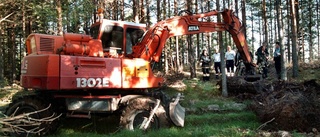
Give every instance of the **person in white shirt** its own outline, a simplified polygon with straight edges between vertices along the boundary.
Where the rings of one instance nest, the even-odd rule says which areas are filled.
[[[221,72],[221,61],[220,54],[218,50],[219,49],[215,49],[215,52],[212,56],[212,58],[214,62],[214,67],[216,74],[215,72],[216,79],[218,79]]]
[[[235,51],[231,49],[231,46],[228,46],[227,48],[227,52],[225,53],[226,63],[227,72],[227,76],[234,76],[234,65]]]

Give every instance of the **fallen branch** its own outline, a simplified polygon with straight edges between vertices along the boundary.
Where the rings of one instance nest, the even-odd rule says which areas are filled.
[[[274,118],[272,118],[272,119],[264,123],[257,128],[257,130],[259,130],[266,126],[266,125],[276,119]]]
[[[53,113],[51,116],[45,117],[39,119],[30,117],[31,115],[43,112],[49,109],[51,105],[47,106],[49,107],[37,111],[21,114],[14,116],[16,112],[19,108],[17,108],[15,112],[10,116],[6,116],[2,118],[0,118],[0,124],[3,126],[0,128],[0,132],[14,133],[19,134],[23,133],[27,134],[27,137],[30,134],[40,134],[46,127],[42,125],[47,125],[51,124],[54,120],[58,119],[62,114],[61,114],[57,116]]]

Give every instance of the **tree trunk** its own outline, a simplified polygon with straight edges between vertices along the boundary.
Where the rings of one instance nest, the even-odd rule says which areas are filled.
[[[196,53],[196,58],[199,59],[201,53],[200,52],[200,44],[198,41],[199,44],[197,44]],[[204,13],[204,10],[206,2],[204,0],[200,0],[201,6],[200,4],[201,8],[200,6],[201,13]],[[201,39],[201,41],[203,44],[205,40],[204,39],[204,34],[203,33],[199,35],[201,35],[201,38],[198,39]],[[204,21],[203,17],[202,19],[201,17],[201,21]],[[208,17],[208,22],[210,20]],[[207,39],[209,41],[212,39]]]
[[[150,10],[149,6],[150,8],[150,0],[146,0],[146,16],[147,22],[146,20],[147,26],[147,28],[149,28],[151,24]]]
[[[239,15],[238,6],[238,0],[235,0],[235,12],[237,16]]]
[[[194,47],[192,41],[192,35],[188,35],[187,37],[188,53],[188,59],[190,71],[190,78],[196,78],[196,60],[194,54],[195,54],[193,48],[194,50]]]
[[[241,5],[242,9],[242,24],[243,26],[247,26],[246,23],[246,15],[247,17],[246,12],[246,8],[245,10],[246,5],[246,1],[244,0],[242,0],[242,7]],[[243,32],[245,37],[247,37],[246,29],[245,28]]]
[[[176,73],[180,73],[181,72],[180,69],[181,68],[180,65],[181,65],[180,62],[180,56],[179,51],[180,53],[179,48],[179,39],[177,35],[175,38],[176,39],[175,42],[176,40],[175,47],[176,47],[175,50],[176,54],[175,63],[176,64],[175,67]]]
[[[17,47],[16,49],[16,44],[15,39],[16,41],[16,36],[15,32],[16,24],[13,24],[11,29],[8,30],[9,34],[9,39],[10,43],[8,45],[9,51],[10,49],[11,56],[9,56],[10,61],[9,62],[8,66],[12,65],[11,66],[11,70],[8,70],[10,73],[9,83],[12,84],[14,83],[14,80],[16,80],[16,60],[15,62],[16,57],[16,53]]]
[[[57,0],[55,1],[56,3],[57,20],[57,32],[58,30],[57,34],[61,36],[63,35],[62,24],[62,13],[61,0]]]
[[[298,50],[299,48],[298,53],[298,57],[300,57],[300,61],[298,58],[299,61],[305,62],[305,47],[304,40],[305,42],[304,32],[305,34],[304,30],[299,31],[299,29],[297,29],[298,33],[297,32],[298,38],[297,37],[298,43],[298,48],[299,46]],[[301,40],[298,39],[301,38]],[[304,18],[303,16],[302,18]],[[299,34],[300,32],[300,36]]]
[[[288,53],[287,54],[288,58],[287,56],[288,62],[289,63],[291,63],[291,52],[292,54],[291,50],[292,48],[290,42],[291,44],[291,41],[292,37],[290,36],[288,36],[287,43],[287,49]],[[288,16],[290,9],[290,5],[289,7],[290,0],[286,0],[287,2],[285,3],[288,3],[287,8],[287,14]],[[287,30],[290,30],[290,18],[288,18],[287,21],[288,25],[287,26]],[[287,34],[290,35],[292,34]]]
[[[196,34],[196,39],[197,39],[196,43],[195,52],[195,57],[194,55],[195,59],[195,70],[197,70],[197,64],[196,66],[197,62],[198,58],[199,58],[199,54],[197,53],[199,53],[200,45],[200,34],[198,34],[200,33]],[[199,13],[198,6],[195,6],[195,12],[198,13]],[[210,48],[208,47],[207,46],[209,54],[210,56]],[[203,38],[201,41],[202,45],[204,45]],[[195,0],[195,3],[198,3],[198,0]],[[202,3],[200,6],[201,6],[201,9],[203,9],[202,7]],[[203,21],[203,18],[200,19]],[[200,11],[203,12],[203,11],[204,10]]]
[[[158,0],[157,0],[156,4],[157,6],[156,10],[157,8],[157,13],[156,18],[157,16],[157,21],[158,23],[161,19],[161,9],[160,2],[162,1]]]
[[[317,34],[318,38],[318,59],[317,57],[318,61],[320,58],[319,54],[320,56],[320,27],[319,22],[317,24],[317,30],[318,36]],[[319,7],[320,0],[318,0],[317,4],[318,2],[317,7],[317,11],[319,11],[320,10]],[[319,13],[317,13],[317,20],[318,22],[319,20]]]
[[[271,13],[275,10],[276,10],[273,3],[274,3],[273,1],[269,1],[269,7],[267,13],[270,13],[265,15],[268,17],[270,17],[270,26],[268,34],[271,34],[269,35],[268,36],[268,43],[269,43],[274,43],[275,39],[276,41],[278,37],[278,33],[276,32],[277,30],[276,21],[277,23],[276,19],[277,19],[275,16],[273,20],[272,17]],[[270,49],[269,47],[270,51],[273,51],[272,50],[273,48],[272,44],[271,44]],[[272,56],[272,52],[269,52],[271,53]]]
[[[23,0],[22,3],[23,3],[22,6],[22,36],[24,40],[26,37],[26,14],[25,5],[25,1]]]
[[[192,35],[187,35],[187,48],[188,58],[187,56],[188,63],[190,74],[190,78],[196,78],[195,58],[194,53],[195,55],[194,51],[194,47],[192,41]],[[189,11],[191,11],[192,5],[192,0],[186,0],[186,4],[187,3],[185,8]]]
[[[221,85],[222,96],[224,97],[228,97],[227,83],[226,70],[225,71],[226,65],[224,59],[225,61],[225,49],[226,49],[222,42],[222,32],[218,32],[218,42],[220,51],[221,65],[221,74],[222,72],[221,80],[222,84],[221,82],[222,87]],[[219,12],[220,8],[220,0],[216,0],[217,9]],[[220,22],[221,22],[221,15],[220,15],[217,17],[217,21]]]
[[[70,19],[71,13],[71,9],[66,9],[67,13],[66,20],[66,28],[67,26],[66,31],[69,32],[71,31],[70,25],[70,23],[71,17]],[[67,2],[68,4],[70,3],[68,2]],[[96,11],[95,10],[95,12],[96,12]],[[36,22],[36,21],[35,20],[35,22]],[[36,28],[35,27],[35,29],[36,29]]]
[[[297,41],[298,45],[297,43],[298,51],[297,50],[298,54],[298,61],[306,62],[305,61],[305,44],[304,46],[305,36],[306,31],[303,27],[305,26],[301,26],[301,28],[300,29],[299,23],[300,17],[301,19],[308,18],[303,14],[299,15],[299,7],[300,3],[302,5],[302,2],[304,2],[300,0],[296,0],[296,2],[301,2],[295,5],[296,17],[297,27],[296,25],[297,35]],[[301,5],[301,10],[304,10],[304,6],[302,6]],[[302,22],[302,23],[306,23],[303,19]]]
[[[3,85],[2,84],[4,83],[3,72],[3,59],[4,61],[3,54],[3,47],[5,46],[0,46],[0,87],[1,89]],[[4,40],[3,35],[4,33],[2,28],[1,27],[0,25],[0,45],[4,45]]]
[[[292,41],[292,57],[293,67],[292,72],[293,70],[292,75],[293,73],[292,77],[294,78],[298,77],[298,63],[297,46],[297,25],[295,4],[295,0],[290,0],[290,5],[291,19]]]
[[[284,45],[283,35],[282,16],[282,12],[280,6],[281,8],[281,0],[276,0],[276,4],[275,2],[276,8],[276,14],[278,27],[277,31],[278,30],[280,46],[281,58],[281,79],[283,80],[287,80],[287,76],[286,73],[287,73],[285,65],[285,60],[284,51],[285,49],[283,45]]]
[[[251,39],[254,40],[255,38],[254,33],[254,29],[255,27],[254,26],[255,22],[254,24],[253,13],[253,7],[251,7],[251,18],[252,16],[251,21],[251,27],[252,25],[251,32]],[[252,45],[251,52],[254,53],[255,53],[254,44],[254,42],[252,42],[252,43],[251,47]]]
[[[312,5],[313,1],[312,3],[313,0],[309,0],[308,8],[309,16],[308,28],[309,32],[309,61],[312,62],[314,57],[313,50],[313,33],[312,28],[314,23],[312,22],[314,22],[313,19],[313,3]]]
[[[139,6],[139,0],[133,0],[133,6],[132,4],[133,12],[134,22],[139,23],[140,22],[139,19],[140,21],[139,16],[139,12],[138,14]]]
[[[170,46],[165,46],[164,49],[164,62],[163,62],[164,64],[165,73],[168,74],[169,72],[169,61],[168,63],[169,57],[168,51],[170,48]],[[167,14],[166,10],[167,4],[166,0],[163,0],[163,5],[165,6],[162,6],[162,11],[163,19],[166,19],[167,18]],[[166,45],[168,45],[168,42],[166,42]],[[161,62],[160,60],[160,64],[163,64],[161,63],[162,61]]]
[[[266,12],[266,4],[265,0],[263,0],[262,5],[262,12],[263,26],[264,38],[264,42],[266,45],[266,49],[267,49],[269,50],[268,31],[267,19]]]
[[[122,0],[122,4],[120,9],[121,9],[120,17],[123,22],[125,19],[125,14],[124,16],[125,12],[124,14],[124,8],[125,0]],[[147,5],[147,9],[149,9],[149,5]]]
[[[140,10],[140,14],[139,17],[140,15],[139,21],[140,19],[140,23],[146,23],[146,18],[144,17],[146,17],[145,13],[146,13],[145,9],[144,0],[142,0],[139,2],[140,4],[139,3],[140,7],[139,5]]]

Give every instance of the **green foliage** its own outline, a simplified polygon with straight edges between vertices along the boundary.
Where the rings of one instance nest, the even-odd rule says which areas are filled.
[[[4,79],[0,79],[0,88],[5,87],[3,86],[8,86],[9,84],[9,82],[7,78],[2,78]]]
[[[7,96],[7,94],[6,90],[2,89],[0,89],[0,98],[5,98],[3,97]]]
[[[62,3],[63,7],[62,8],[64,21],[63,19],[64,29],[65,30],[67,30],[67,32],[79,33],[83,33],[81,29],[81,28],[86,29],[88,29],[83,27],[89,27],[84,24],[93,24],[92,20],[91,20],[93,16],[96,9],[95,8],[96,5],[94,4],[92,0],[80,0],[76,1],[63,1]]]

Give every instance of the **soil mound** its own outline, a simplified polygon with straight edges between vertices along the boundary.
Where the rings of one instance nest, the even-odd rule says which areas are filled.
[[[301,132],[309,132],[315,129],[320,130],[320,85],[314,80],[310,80],[299,83],[279,82],[274,82],[272,90],[261,92],[254,96],[252,105],[250,107],[257,115],[261,122],[265,124],[261,127],[264,130],[282,130],[291,131],[295,130]]]

